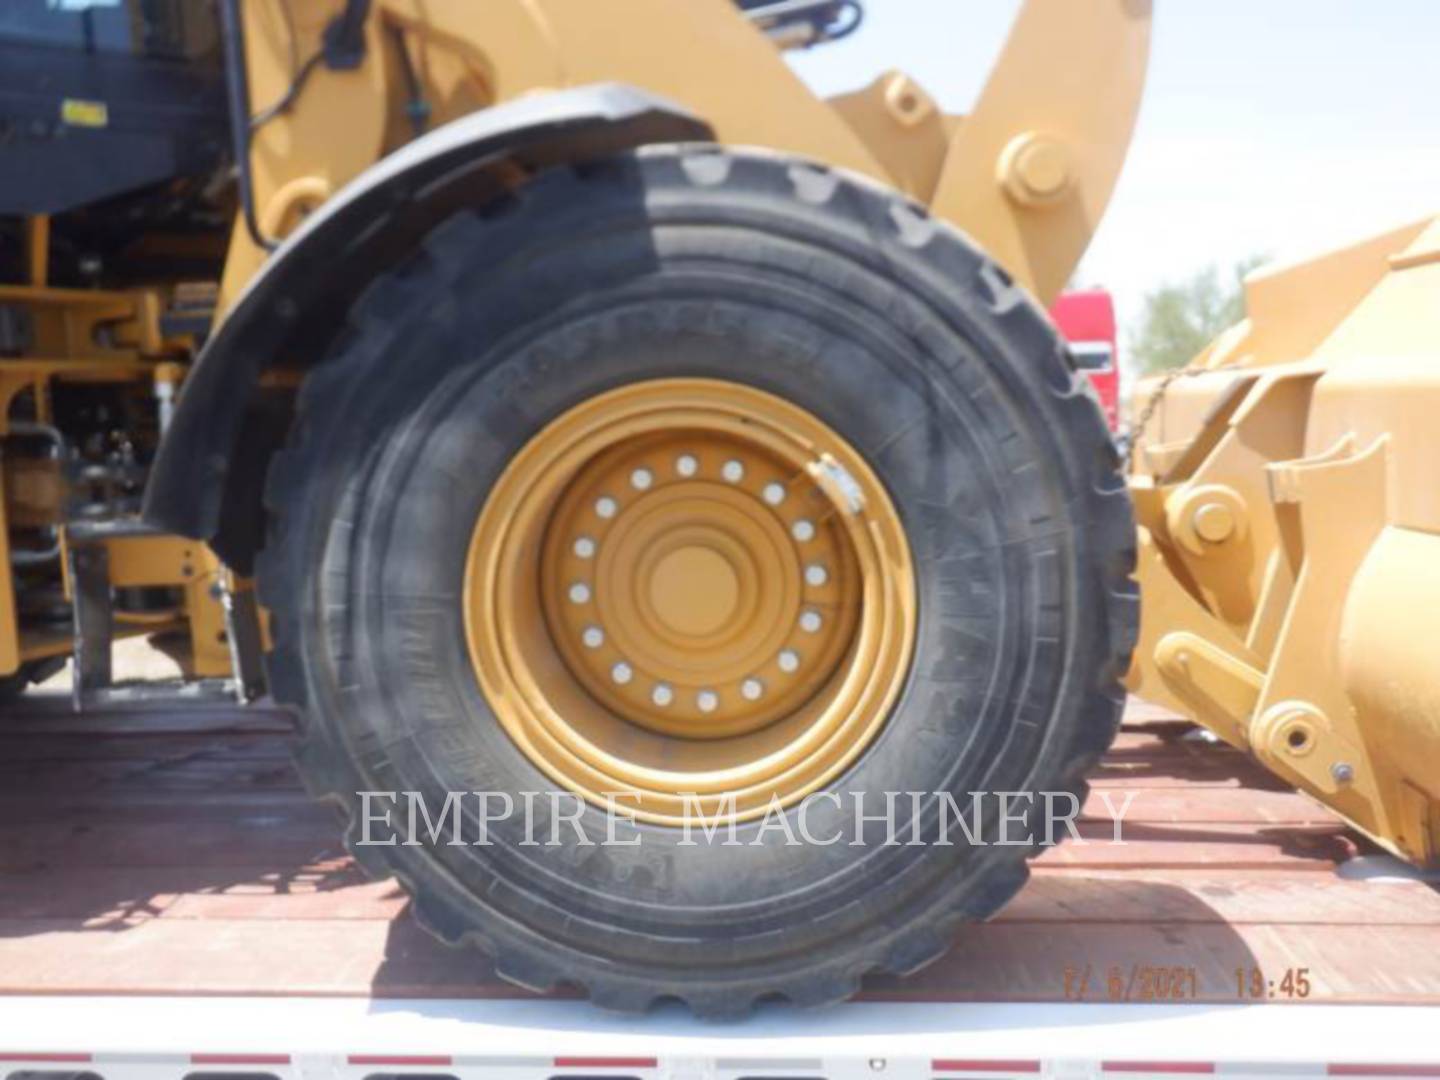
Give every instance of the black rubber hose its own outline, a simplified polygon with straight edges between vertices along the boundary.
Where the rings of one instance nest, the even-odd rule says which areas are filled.
[[[254,243],[267,252],[274,251],[279,244],[262,234],[256,216],[250,161],[251,132],[248,75],[244,51],[243,26],[239,9],[239,0],[222,0],[221,6],[227,100],[233,151],[235,158],[241,207],[247,230]]]

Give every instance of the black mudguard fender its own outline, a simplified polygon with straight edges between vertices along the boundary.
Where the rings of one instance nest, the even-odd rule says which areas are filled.
[[[643,145],[710,139],[709,126],[679,106],[643,90],[620,84],[598,84],[536,95],[489,108],[451,122],[403,147],[363,172],[311,215],[264,264],[203,348],[186,382],[151,473],[144,503],[144,519],[160,528],[210,543],[233,568],[247,573],[261,534],[261,491],[266,463],[282,432],[258,399],[260,376],[281,358],[291,367],[317,359],[343,322],[345,311],[371,280],[400,261],[431,228],[456,210],[502,191],[503,173],[604,156]]]

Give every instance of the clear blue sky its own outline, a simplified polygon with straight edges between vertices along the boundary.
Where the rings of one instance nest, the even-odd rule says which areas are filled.
[[[1081,268],[1081,279],[1115,291],[1124,321],[1133,320],[1144,292],[1162,280],[1179,278],[1209,263],[1227,265],[1253,252],[1291,258],[1440,210],[1440,0],[1156,0],[1149,82],[1131,153],[1111,207]],[[1018,0],[866,0],[867,24],[851,39],[793,55],[795,69],[825,94],[863,84],[888,67],[914,75],[951,112],[969,109],[1018,7]]]

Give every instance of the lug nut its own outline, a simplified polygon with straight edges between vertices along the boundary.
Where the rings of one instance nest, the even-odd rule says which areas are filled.
[[[792,537],[797,541],[802,543],[807,542],[813,539],[815,535],[815,528],[812,522],[806,519],[800,519],[795,522],[791,528]]]
[[[602,496],[595,502],[595,511],[600,518],[607,519],[614,517],[618,510],[618,503],[612,497],[606,496]]]
[[[821,615],[817,612],[813,610],[807,610],[802,612],[799,618],[799,624],[802,630],[808,633],[815,633],[819,631],[823,621]]]
[[[672,703],[674,696],[672,688],[667,683],[659,683],[652,688],[651,697],[652,702],[657,706],[664,707]]]
[[[808,565],[805,569],[804,574],[806,583],[813,587],[822,587],[828,582],[828,572],[823,565],[817,563]]]
[[[777,659],[778,665],[783,672],[792,673],[798,670],[800,663],[800,659],[799,655],[795,650],[789,649],[785,649],[780,652]]]
[[[583,559],[588,559],[594,556],[596,549],[595,541],[591,538],[587,536],[581,536],[576,539],[573,544],[573,551],[576,556]]]
[[[744,680],[741,685],[741,693],[743,697],[750,701],[756,701],[760,699],[764,692],[764,684],[757,678],[750,677]]]
[[[588,648],[592,649],[596,649],[603,645],[605,638],[604,632],[599,626],[591,625],[584,628],[581,636],[583,644]]]
[[[688,478],[694,476],[698,470],[698,460],[693,455],[687,454],[682,454],[676,459],[675,468],[677,473],[682,477]]]
[[[611,675],[614,682],[620,685],[624,685],[629,683],[633,677],[633,670],[627,662],[623,661],[618,661],[611,667]]]
[[[583,582],[576,582],[571,585],[568,592],[569,598],[573,604],[583,604],[588,603],[591,597],[591,591],[589,585]]]
[[[732,459],[724,463],[722,470],[722,476],[727,482],[734,483],[738,483],[744,478],[745,472],[744,466],[742,462],[736,459]]]
[[[696,704],[699,710],[704,713],[710,713],[716,710],[719,705],[719,698],[718,694],[710,690],[702,690],[697,695],[696,700]]]
[[[631,486],[638,491],[644,491],[650,488],[653,482],[653,474],[648,468],[636,468],[631,474],[630,479]]]
[[[778,506],[783,502],[786,496],[786,492],[784,486],[777,482],[771,482],[766,484],[762,492],[762,496],[765,502],[772,506]]]

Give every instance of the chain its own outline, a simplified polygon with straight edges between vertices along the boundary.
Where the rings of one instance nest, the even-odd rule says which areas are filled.
[[[1127,473],[1131,471],[1133,464],[1133,458],[1139,441],[1146,431],[1151,420],[1161,404],[1171,384],[1180,378],[1191,375],[1204,373],[1208,369],[1185,365],[1168,371],[1147,401],[1132,427],[1121,440],[1122,455]]]

